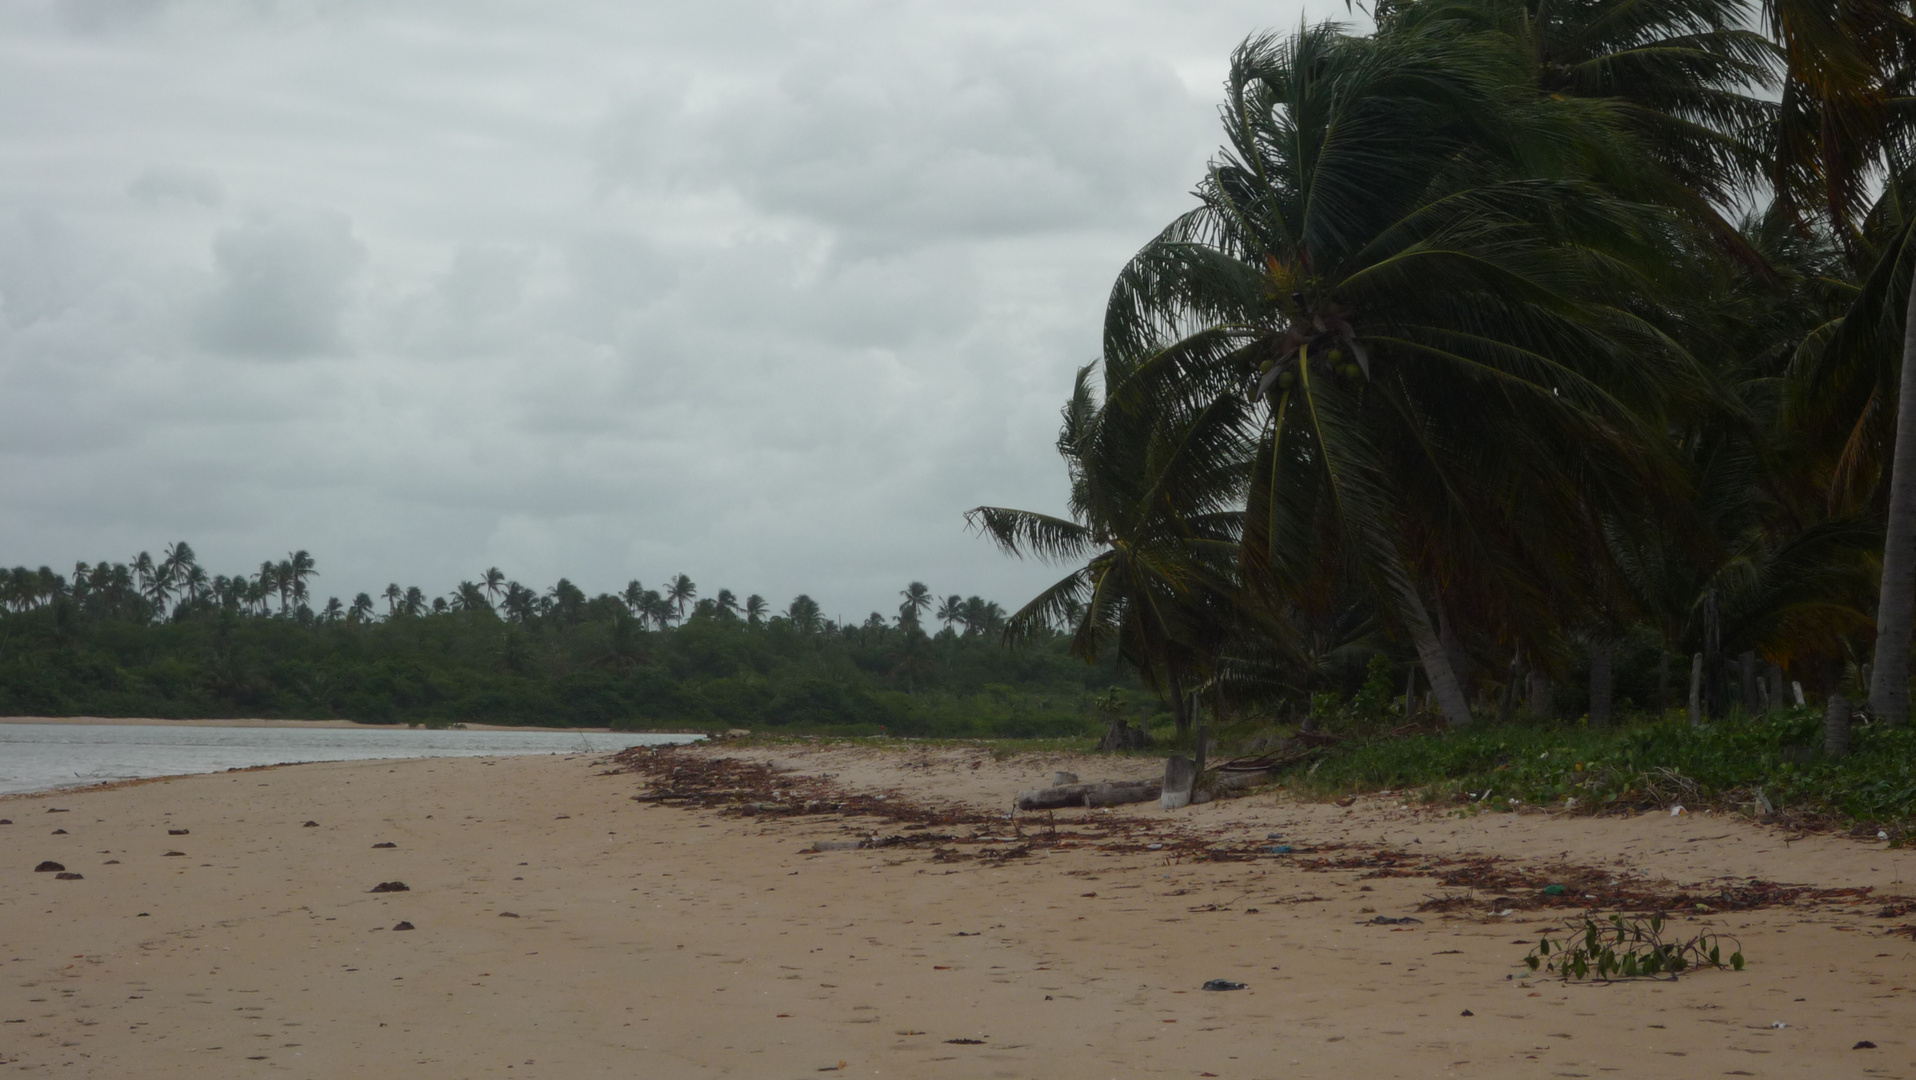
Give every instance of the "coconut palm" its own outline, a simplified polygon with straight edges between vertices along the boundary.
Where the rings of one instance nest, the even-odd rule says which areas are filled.
[[[751,626],[757,627],[765,620],[768,609],[767,603],[761,595],[753,594],[747,597],[743,609],[747,623]]]
[[[687,575],[680,573],[672,578],[668,584],[665,595],[675,606],[680,618],[684,617],[687,605],[695,599],[697,594],[697,587]]]
[[[389,617],[397,615],[399,606],[404,598],[404,590],[395,583],[390,583],[381,594],[389,606]]]
[[[356,594],[348,612],[348,620],[356,624],[370,621],[373,616],[373,601],[369,594],[363,592]]]
[[[1022,640],[1047,630],[1077,603],[1070,651],[1090,663],[1111,649],[1165,693],[1181,732],[1192,724],[1189,689],[1214,669],[1219,641],[1209,632],[1234,585],[1241,503],[1250,447],[1244,419],[1251,409],[1241,395],[1225,395],[1188,409],[1172,394],[1098,401],[1089,367],[1080,370],[1057,443],[1071,476],[1070,519],[1026,511],[984,506],[970,511],[968,521],[1010,554],[1069,564],[1075,568],[1009,619],[1011,637]],[[998,605],[973,596],[963,604],[967,634],[994,633],[1006,620]]]
[[[964,599],[959,595],[953,594],[944,598],[939,604],[935,617],[941,621],[948,630],[955,624],[960,623],[964,620]]]
[[[935,600],[925,583],[913,581],[899,594],[903,599],[899,614],[900,627],[918,628],[924,614],[931,609]]]
[[[312,577],[317,576],[314,559],[306,550],[302,549],[289,554],[288,558],[282,564],[282,572],[286,578],[285,590],[296,604],[306,603],[309,594],[307,582]]]
[[[1201,405],[1251,397],[1261,425],[1243,532],[1245,565],[1258,589],[1299,604],[1313,600],[1335,562],[1348,559],[1391,627],[1410,636],[1449,722],[1471,719],[1461,680],[1431,614],[1523,640],[1553,635],[1565,594],[1605,558],[1598,518],[1642,519],[1676,475],[1661,454],[1661,429],[1675,390],[1703,393],[1690,358],[1640,314],[1664,250],[1683,243],[1670,216],[1617,197],[1586,173],[1592,151],[1630,137],[1606,110],[1531,91],[1512,75],[1506,38],[1465,34],[1440,19],[1355,39],[1328,25],[1249,41],[1233,56],[1224,115],[1229,142],[1196,192],[1200,203],[1144,248],[1121,273],[1107,310],[1103,369],[1109,402],[1130,412],[1167,398]]]
[[[496,604],[504,592],[506,578],[502,571],[495,566],[487,569],[482,577],[482,584],[489,603]]]
[[[626,606],[629,612],[643,620],[646,614],[644,608],[645,589],[637,579],[631,579],[619,596]]]
[[[731,589],[721,588],[716,597],[716,609],[721,617],[732,618],[737,618],[741,610],[735,593]]]
[[[797,630],[806,633],[817,633],[822,629],[821,610],[816,601],[804,594],[799,594],[791,603],[786,611],[785,616]]]

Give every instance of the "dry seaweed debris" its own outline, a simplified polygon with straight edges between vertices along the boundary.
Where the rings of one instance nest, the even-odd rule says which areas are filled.
[[[1456,915],[1546,910],[1592,910],[1702,914],[1789,906],[1882,904],[1879,914],[1887,919],[1916,911],[1916,898],[1874,894],[1871,888],[1829,888],[1752,879],[1728,879],[1688,885],[1649,880],[1633,872],[1568,864],[1532,865],[1497,856],[1450,857],[1339,843],[1290,843],[1282,853],[1266,841],[1236,840],[1130,818],[1102,821],[1089,814],[1063,828],[1052,814],[1040,826],[962,805],[926,805],[896,791],[874,794],[849,792],[825,777],[779,771],[766,764],[669,747],[632,747],[613,756],[610,762],[647,780],[649,789],[632,797],[637,801],[694,808],[745,817],[837,816],[853,820],[864,838],[859,848],[929,849],[933,862],[1001,861],[1026,857],[1034,850],[1091,847],[1104,853],[1160,858],[1169,863],[1279,862],[1305,872],[1361,872],[1360,878],[1421,878],[1434,880],[1446,892],[1426,899],[1416,910]],[[878,836],[873,821],[894,825],[900,831]]]

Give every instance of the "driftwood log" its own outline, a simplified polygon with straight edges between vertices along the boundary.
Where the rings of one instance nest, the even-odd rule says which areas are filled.
[[[1048,810],[1077,807],[1099,807],[1149,801],[1159,797],[1161,786],[1156,780],[1130,782],[1078,783],[1018,792],[1014,803],[1018,810]]]

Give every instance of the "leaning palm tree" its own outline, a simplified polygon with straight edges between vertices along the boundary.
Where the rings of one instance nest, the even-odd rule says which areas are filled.
[[[1447,20],[1410,21],[1365,39],[1326,25],[1246,42],[1233,57],[1223,112],[1228,141],[1196,192],[1200,203],[1146,246],[1119,275],[1107,310],[1104,355],[1107,411],[1175,399],[1187,410],[1248,397],[1256,449],[1242,537],[1247,584],[1277,602],[1310,603],[1339,562],[1353,567],[1389,627],[1409,635],[1448,721],[1469,723],[1469,703],[1431,612],[1494,612],[1508,637],[1549,637],[1589,564],[1606,556],[1598,523],[1604,514],[1641,521],[1652,497],[1675,483],[1660,443],[1673,389],[1704,393],[1692,361],[1642,314],[1665,249],[1690,245],[1673,216],[1618,197],[1588,171],[1632,136],[1608,108],[1531,91],[1501,35],[1466,33]]]
[[[403,599],[405,594],[403,589],[395,583],[390,583],[381,594],[389,606],[389,617],[397,615],[399,606]]]

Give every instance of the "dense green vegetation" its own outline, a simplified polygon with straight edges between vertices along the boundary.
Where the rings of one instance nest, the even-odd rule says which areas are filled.
[[[1009,553],[1059,562],[1065,575],[1007,620],[1012,637],[1069,627],[1076,656],[1117,659],[1163,695],[1178,724],[1322,720],[1324,695],[1383,691],[1456,731],[1338,757],[1371,783],[1437,776],[1487,785],[1488,761],[1568,740],[1557,721],[1584,718],[1633,768],[1696,767],[1721,786],[1780,776],[1799,685],[1815,708],[1830,694],[1868,705],[1855,756],[1885,761],[1908,748],[1890,729],[1906,723],[1916,542],[1916,383],[1904,378],[1916,197],[1916,26],[1906,0],[1393,0],[1376,4],[1372,31],[1328,23],[1249,39],[1233,54],[1222,107],[1223,141],[1186,212],[1145,245],[1116,278],[1105,313],[1102,355],[1078,374],[1058,441],[1072,485],[1062,514],[980,506],[970,520]],[[1543,798],[1557,782],[1537,779],[1511,795]],[[1686,715],[1702,734],[1683,736],[1661,718]]]
[[[1003,647],[1001,608],[976,596],[936,598],[919,582],[905,590],[898,615],[842,626],[821,617],[818,603],[803,595],[775,615],[758,595],[739,601],[729,589],[701,599],[695,583],[679,574],[662,591],[631,584],[621,596],[589,597],[565,579],[540,594],[493,571],[432,602],[418,588],[389,587],[383,615],[365,593],[348,605],[334,599],[315,611],[308,601],[314,562],[304,551],[264,565],[256,576],[208,578],[183,542],[156,561],[143,554],[128,564],[80,564],[70,576],[21,568],[0,576],[0,715],[340,718],[379,723],[489,723],[656,728],[771,728],[835,733],[1029,737],[1083,734],[1101,725],[1092,695],[1119,677],[1111,665],[1089,666],[1067,655],[1062,636],[1014,652]]]

